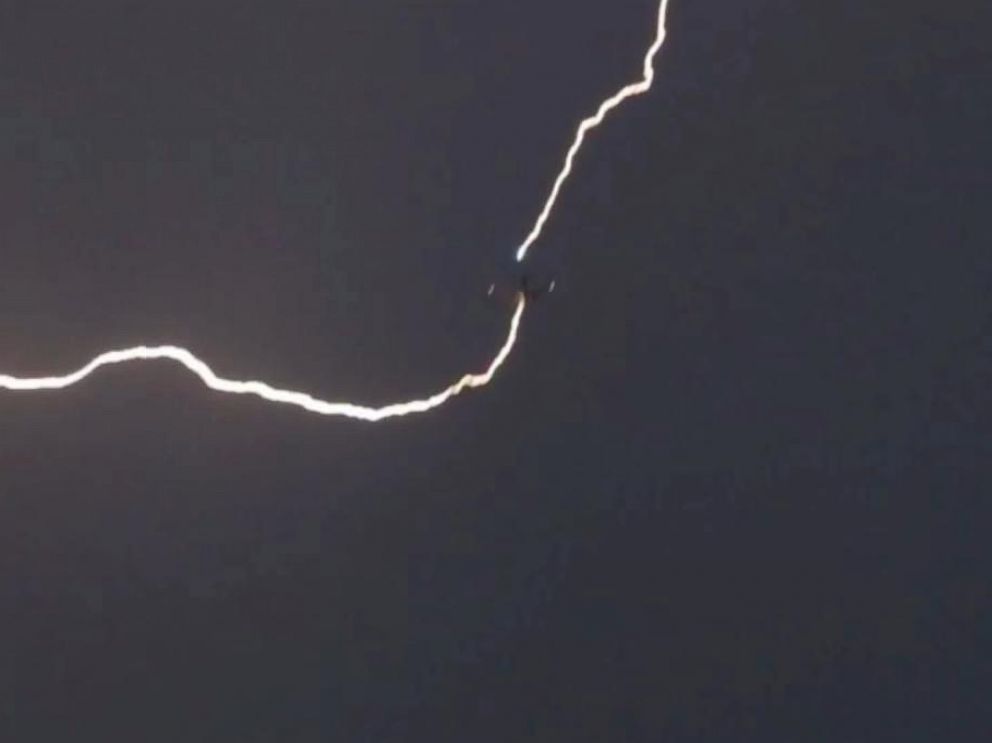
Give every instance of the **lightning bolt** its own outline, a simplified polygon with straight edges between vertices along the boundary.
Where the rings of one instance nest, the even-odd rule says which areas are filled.
[[[658,13],[656,35],[643,60],[643,76],[641,80],[627,85],[601,103],[596,113],[580,122],[571,146],[568,150],[563,166],[555,180],[553,186],[541,211],[530,232],[517,249],[516,258],[518,262],[523,261],[529,249],[539,238],[557,202],[562,188],[572,172],[574,161],[584,143],[587,134],[602,124],[606,116],[628,99],[644,94],[651,89],[655,76],[654,60],[665,42],[668,0],[661,0]]]
[[[442,405],[465,390],[488,385],[510,355],[516,343],[526,303],[526,297],[521,293],[510,321],[506,338],[484,372],[464,375],[446,388],[428,397],[376,407],[344,402],[323,400],[304,392],[276,388],[262,381],[228,379],[217,375],[210,366],[186,348],[171,345],[155,346],[141,346],[104,352],[76,371],[60,376],[22,377],[0,373],[0,389],[15,391],[42,391],[61,390],[77,384],[104,367],[137,361],[168,360],[179,364],[199,378],[206,387],[217,392],[239,395],[252,395],[269,402],[294,406],[315,414],[339,416],[368,421],[375,421],[429,411]],[[668,0],[660,0],[656,36],[644,59],[642,80],[627,85],[602,102],[594,115],[582,120],[548,197],[530,232],[517,249],[516,258],[518,262],[524,259],[529,249],[539,238],[555,207],[563,186],[571,174],[574,162],[589,132],[602,124],[606,116],[628,99],[650,91],[655,76],[654,61],[665,40]]]
[[[103,353],[75,372],[62,376],[34,378],[19,378],[8,375],[0,375],[0,387],[11,390],[60,390],[76,384],[102,367],[140,360],[170,360],[180,364],[200,379],[206,387],[215,391],[232,394],[253,395],[270,402],[292,405],[317,414],[342,416],[369,421],[373,421],[423,412],[438,407],[467,388],[481,387],[489,383],[509,355],[516,341],[526,301],[521,294],[512,317],[507,338],[485,372],[466,375],[442,391],[423,399],[391,404],[377,408],[350,403],[321,400],[306,393],[276,388],[264,382],[251,380],[243,381],[228,379],[219,376],[204,362],[187,349],[176,346],[141,346]]]

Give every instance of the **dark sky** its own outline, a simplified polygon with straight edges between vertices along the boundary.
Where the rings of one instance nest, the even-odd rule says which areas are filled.
[[[107,370],[68,392],[43,396],[0,394],[0,739],[15,741],[985,741],[992,716],[992,546],[992,216],[992,10],[987,2],[673,0],[655,91],[628,105],[588,142],[555,217],[532,256],[558,271],[560,291],[528,313],[518,349],[494,385],[423,417],[372,426],[214,394],[168,363]],[[221,372],[370,404],[421,395],[484,365],[501,339],[510,310],[486,303],[485,288],[532,224],[578,120],[637,73],[654,28],[655,0],[135,2],[4,3],[0,23],[0,371],[28,375],[67,371],[109,347],[168,341],[189,346]]]

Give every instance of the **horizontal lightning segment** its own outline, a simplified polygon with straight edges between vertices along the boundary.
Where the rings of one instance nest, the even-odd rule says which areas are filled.
[[[526,304],[525,296],[521,294],[511,320],[507,338],[484,373],[467,374],[445,389],[427,398],[377,407],[322,400],[302,392],[280,389],[260,381],[244,381],[227,379],[219,376],[204,362],[187,349],[175,346],[142,346],[102,353],[76,372],[62,376],[27,378],[0,375],[0,388],[18,391],[60,390],[79,383],[102,367],[135,361],[170,360],[179,363],[201,380],[205,386],[215,391],[233,394],[253,395],[270,402],[296,406],[312,413],[341,416],[368,421],[375,421],[428,411],[439,406],[466,389],[484,386],[490,382],[509,355],[517,339],[520,323]]]
[[[61,390],[81,382],[102,367],[136,361],[165,360],[176,362],[198,377],[208,389],[228,394],[253,395],[269,402],[295,406],[316,414],[341,416],[368,421],[375,421],[429,411],[440,406],[466,389],[485,386],[491,381],[513,350],[526,304],[526,296],[521,293],[510,321],[507,337],[485,372],[465,375],[445,389],[429,397],[377,407],[323,400],[303,392],[275,388],[265,382],[250,380],[244,381],[221,378],[202,360],[185,348],[170,345],[156,346],[141,346],[102,353],[77,371],[61,376],[25,378],[0,373],[0,389],[15,391]],[[516,251],[516,261],[522,261],[530,248],[539,238],[555,207],[563,186],[571,174],[574,161],[582,146],[588,132],[600,125],[608,114],[626,100],[647,92],[652,86],[655,74],[654,61],[665,40],[668,0],[660,0],[656,36],[644,59],[642,79],[626,86],[600,104],[596,113],[581,122],[549,195],[532,229]]]

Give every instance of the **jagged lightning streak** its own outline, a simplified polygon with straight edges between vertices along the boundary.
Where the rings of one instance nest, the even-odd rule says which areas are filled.
[[[199,378],[206,387],[219,392],[256,396],[270,402],[292,405],[316,414],[344,416],[367,421],[374,421],[428,411],[441,405],[465,389],[484,386],[490,382],[509,355],[516,341],[520,323],[526,303],[525,297],[521,294],[510,323],[508,334],[505,341],[485,372],[466,375],[442,391],[426,398],[387,405],[378,408],[350,403],[321,400],[306,393],[276,388],[262,381],[240,381],[220,377],[204,362],[187,349],[176,346],[141,346],[103,353],[75,372],[62,376],[34,378],[19,378],[8,375],[0,375],[0,388],[12,390],[60,390],[76,384],[92,374],[101,367],[139,360],[169,360],[179,363]]]
[[[31,391],[60,390],[77,384],[103,367],[135,361],[168,360],[178,363],[199,378],[208,389],[228,394],[253,395],[269,402],[295,406],[316,414],[341,416],[368,421],[375,421],[428,411],[440,406],[466,389],[485,386],[491,381],[509,356],[516,343],[527,298],[521,292],[511,319],[506,339],[484,372],[465,375],[443,390],[428,397],[377,407],[323,400],[303,392],[281,389],[257,380],[234,380],[218,376],[206,363],[187,349],[177,346],[140,346],[102,353],[77,371],[65,375],[31,378],[0,374],[0,389],[15,391]],[[601,124],[607,114],[629,98],[640,95],[650,90],[654,79],[654,61],[664,42],[668,0],[661,0],[658,13],[657,34],[644,59],[643,79],[628,85],[600,104],[596,114],[582,121],[548,198],[529,234],[516,251],[517,261],[522,261],[528,250],[539,237],[554,208],[563,185],[571,174],[574,160],[584,142],[587,133]]]
[[[607,114],[628,99],[644,94],[651,89],[655,75],[654,61],[665,41],[668,0],[661,0],[658,12],[656,35],[644,58],[642,79],[626,86],[602,102],[595,114],[581,121],[571,146],[567,152],[564,164],[555,181],[542,210],[528,235],[515,252],[518,263],[524,259],[529,249],[539,237],[556,204],[562,188],[572,172],[574,161],[582,146],[588,132],[602,124]]]

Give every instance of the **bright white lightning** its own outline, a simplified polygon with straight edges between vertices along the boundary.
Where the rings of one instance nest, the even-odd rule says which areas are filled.
[[[510,323],[507,338],[485,372],[466,375],[445,389],[427,398],[386,405],[378,408],[349,403],[322,400],[302,392],[275,388],[261,381],[244,381],[228,379],[218,376],[207,364],[185,348],[174,346],[137,347],[102,353],[76,372],[63,376],[32,378],[19,378],[8,375],[0,375],[0,388],[27,391],[63,389],[76,384],[105,366],[140,360],[169,360],[179,363],[199,378],[207,388],[223,393],[253,395],[270,402],[296,406],[313,413],[342,416],[369,421],[374,421],[428,411],[441,405],[467,388],[481,387],[489,383],[509,355],[515,343],[526,302],[521,293]]]
[[[176,346],[140,346],[102,353],[77,371],[65,375],[31,378],[0,374],[0,389],[15,391],[60,390],[75,385],[105,366],[145,360],[168,360],[178,363],[195,375],[210,389],[228,394],[253,395],[270,402],[295,406],[316,414],[342,416],[369,421],[375,421],[427,411],[438,407],[468,388],[482,387],[488,384],[509,356],[516,342],[526,302],[525,296],[520,293],[516,308],[511,318],[507,337],[485,372],[465,375],[445,389],[428,397],[377,407],[323,400],[303,392],[280,389],[261,381],[228,379],[219,376],[203,361],[187,349]],[[644,59],[643,78],[637,82],[626,86],[600,104],[596,114],[582,121],[548,198],[529,234],[516,251],[516,259],[522,262],[528,250],[539,237],[554,208],[563,185],[571,174],[574,161],[584,142],[587,133],[601,124],[607,114],[626,100],[649,91],[654,79],[654,59],[664,43],[668,0],[660,0],[657,34]]]
[[[571,146],[567,152],[564,164],[557,177],[542,210],[528,235],[515,252],[518,263],[524,259],[529,249],[539,237],[556,204],[562,188],[572,171],[575,158],[583,145],[587,133],[602,124],[607,114],[626,100],[648,92],[651,88],[655,77],[654,60],[664,43],[666,35],[666,23],[668,0],[661,0],[658,13],[656,37],[646,53],[643,64],[643,78],[637,82],[627,85],[601,103],[595,114],[581,121]]]

